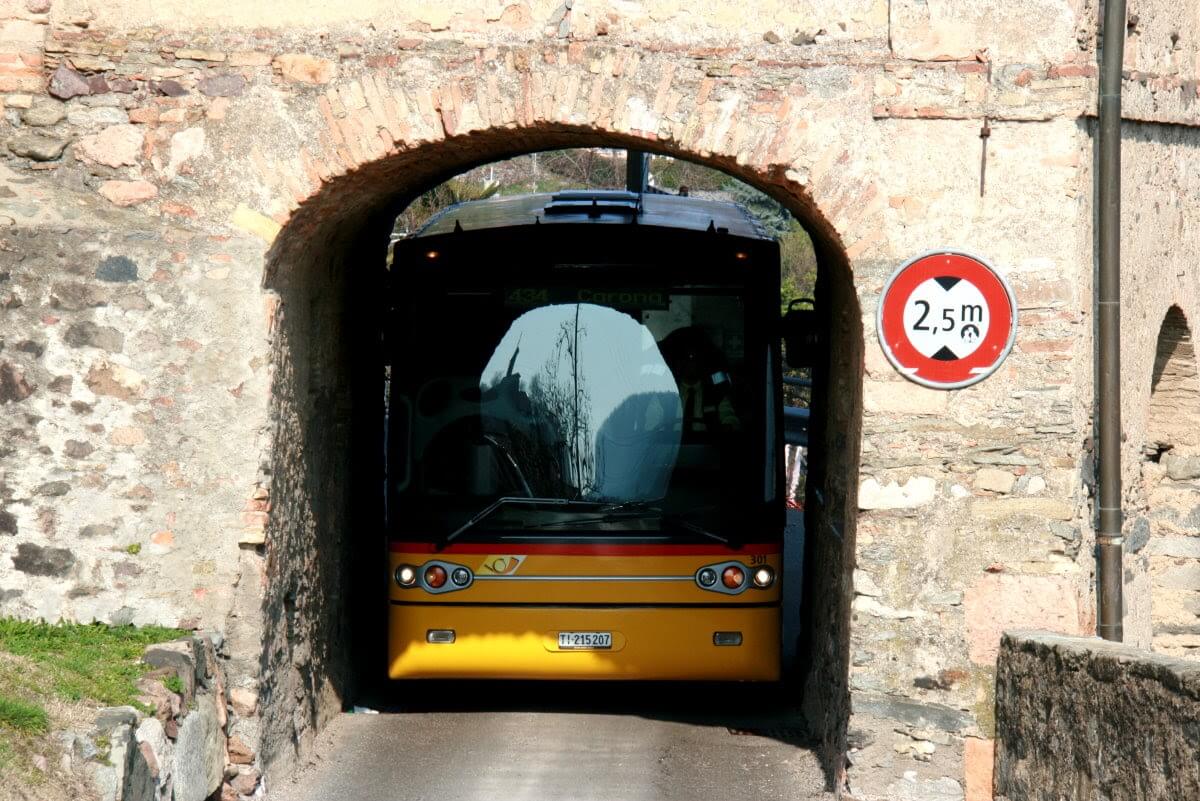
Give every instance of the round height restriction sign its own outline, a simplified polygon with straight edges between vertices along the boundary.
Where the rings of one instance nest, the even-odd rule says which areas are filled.
[[[1015,338],[1017,311],[1014,295],[1006,281],[983,259],[958,251],[939,251],[920,256],[902,265],[887,282],[877,312],[877,331],[884,353],[897,370],[915,382],[931,388],[952,389],[972,385],[992,374],[1009,354]]]

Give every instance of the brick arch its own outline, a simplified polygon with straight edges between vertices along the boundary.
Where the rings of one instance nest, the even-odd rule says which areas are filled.
[[[756,186],[786,204],[816,237],[856,258],[877,243],[885,201],[865,167],[850,160],[850,152],[865,144],[828,138],[813,122],[834,114],[857,113],[869,119],[870,107],[830,108],[808,87],[813,76],[796,65],[759,65],[752,75],[709,76],[697,69],[691,57],[576,44],[559,46],[488,48],[451,66],[415,59],[341,75],[327,85],[299,90],[288,106],[289,128],[273,131],[266,156],[253,166],[266,196],[260,208],[284,227],[269,263],[273,269],[285,264],[291,238],[308,239],[316,229],[390,203],[455,171],[510,155],[562,146],[629,146],[705,162]]]
[[[379,271],[392,219],[416,194],[471,166],[532,151],[579,146],[634,147],[715,166],[783,201],[812,234],[821,267],[818,287],[832,333],[826,395],[813,403],[827,422],[814,463],[822,479],[812,485],[823,500],[809,521],[810,529],[838,535],[813,539],[806,558],[828,567],[806,583],[807,632],[815,631],[806,683],[810,718],[825,738],[830,788],[840,779],[848,716],[849,608],[855,525],[864,339],[850,259],[872,247],[883,226],[876,218],[884,204],[869,178],[852,172],[847,143],[807,141],[808,97],[801,83],[779,91],[788,75],[767,70],[726,90],[672,58],[599,50],[584,61],[574,45],[556,49],[512,49],[462,66],[457,76],[365,70],[321,89],[303,89],[288,105],[292,124],[259,159],[271,168],[256,170],[265,191],[258,205],[282,225],[267,256],[263,283],[275,293],[272,406],[275,429],[273,440],[263,663],[264,758],[280,774],[328,717],[357,692],[354,659],[337,641],[352,629],[346,598],[370,580],[355,580],[356,546],[345,532],[370,525],[354,511],[370,506],[370,494],[347,476],[375,458],[367,446],[379,433],[370,423],[371,367],[380,357],[369,323],[378,316]]]

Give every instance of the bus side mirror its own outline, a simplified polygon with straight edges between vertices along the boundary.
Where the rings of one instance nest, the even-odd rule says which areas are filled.
[[[819,333],[819,325],[814,300],[807,298],[798,298],[791,301],[788,308],[781,321],[781,332],[785,347],[786,363],[793,368],[813,367],[821,340]],[[806,303],[809,308],[799,308]]]

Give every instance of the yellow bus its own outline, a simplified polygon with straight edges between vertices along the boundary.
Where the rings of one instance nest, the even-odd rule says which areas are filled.
[[[775,680],[780,678],[783,492],[778,246],[742,209],[732,204],[669,195],[581,191],[488,199],[452,207],[394,246],[386,347],[390,357],[387,448],[389,575],[388,675],[392,678]]]

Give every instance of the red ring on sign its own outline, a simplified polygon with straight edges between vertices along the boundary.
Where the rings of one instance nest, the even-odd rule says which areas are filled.
[[[1015,300],[1009,287],[993,269],[981,260],[963,253],[946,251],[924,255],[903,266],[893,275],[884,291],[878,316],[879,337],[885,353],[897,370],[915,382],[931,387],[947,389],[964,387],[976,383],[995,371],[1011,349],[1015,333],[1016,313]],[[970,283],[978,289],[988,306],[989,318],[988,333],[973,352],[964,358],[946,361],[926,357],[913,345],[903,325],[904,309],[911,294],[924,282],[939,277],[955,277]]]

